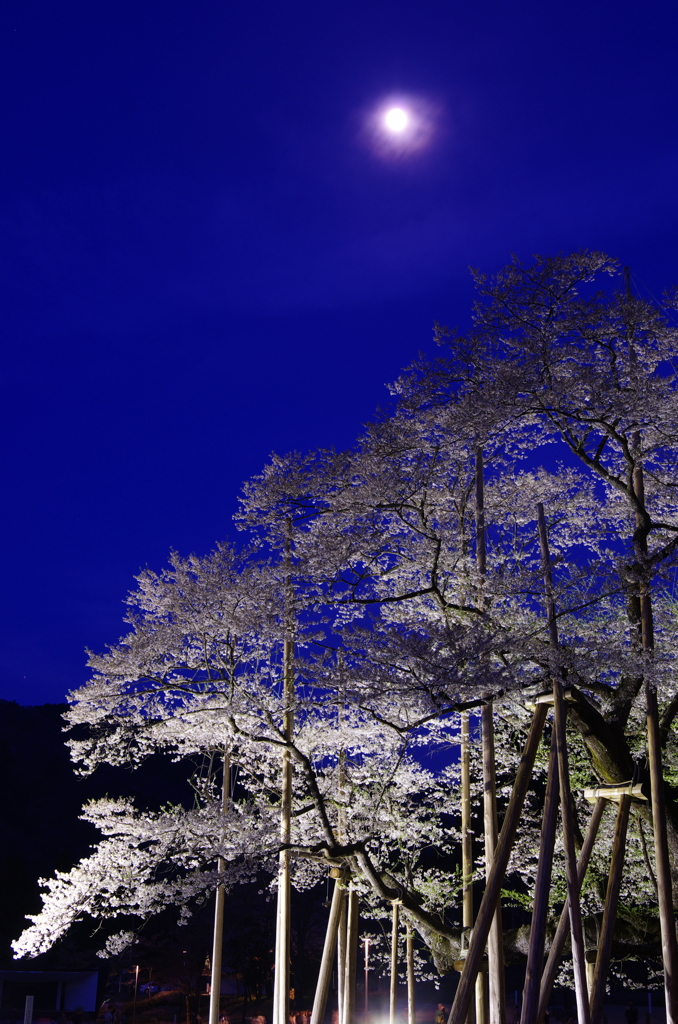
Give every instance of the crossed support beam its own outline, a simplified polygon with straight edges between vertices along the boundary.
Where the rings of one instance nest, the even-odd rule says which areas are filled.
[[[630,782],[622,786],[601,787],[585,791],[585,795],[594,805],[581,852],[575,864],[574,886],[568,886],[568,893],[544,968],[546,914],[548,903],[559,794],[562,803],[562,774],[557,753],[557,731],[554,727],[543,817],[537,880],[521,1019],[521,1024],[542,1024],[569,933],[574,951],[577,941],[582,981],[578,995],[578,1017],[581,1024],[580,1007],[583,1002],[589,1024],[600,1024],[622,875],[628,823],[633,800],[645,800],[641,787]],[[476,979],[483,966],[485,947],[494,915],[493,908],[502,887],[539,744],[550,705],[542,699],[535,707],[532,722],[481,904],[471,936],[457,992],[449,1017],[449,1024],[464,1024],[473,998]],[[578,910],[579,895],[597,835],[603,812],[608,802],[618,802],[617,820],[603,917],[590,995],[586,983],[586,958],[579,910],[579,930],[573,934],[570,897],[573,890]],[[569,790],[566,786],[570,811],[572,806]]]
[[[558,807],[565,799],[572,815],[572,804],[569,786],[562,786],[564,772],[560,755],[558,724],[564,726],[564,714],[554,723],[541,834],[540,850],[521,1024],[542,1024],[568,935],[577,943],[577,933],[572,931],[571,892],[579,908],[579,895],[595,843],[604,810],[608,803],[618,803],[617,817],[606,898],[590,990],[586,984],[586,957],[579,913],[579,963],[583,966],[585,1006],[590,1024],[600,1024],[623,869],[627,830],[632,803],[647,800],[641,786],[632,782],[614,786],[601,786],[583,791],[593,806],[585,838],[574,870],[574,886],[568,886],[568,895],[543,969],[546,920]],[[475,998],[478,978],[487,964],[486,953],[492,928],[496,929],[498,901],[549,710],[558,711],[558,692],[539,695],[534,705],[533,718],[487,878],[485,893],[472,931],[466,956],[457,968],[463,970],[448,1022],[464,1024]],[[355,998],[355,949],[357,934],[357,897],[343,871],[332,869],[336,881],[312,1017],[314,1024],[323,1024],[335,950],[339,952],[340,1024],[352,1024]],[[414,982],[411,958],[411,930],[408,924],[408,996],[410,1024],[414,1015]],[[393,951],[395,955],[399,909],[394,905]],[[392,1016],[396,1009],[392,991]],[[395,962],[392,970],[392,987],[395,978]],[[571,819],[568,827],[574,832]]]
[[[586,840],[578,861],[575,855],[573,805],[570,791],[565,723],[566,682],[558,661],[559,642],[544,510],[540,502],[537,514],[552,661],[553,695],[543,695],[534,706],[533,718],[471,938],[448,1024],[465,1024],[510,856],[550,703],[554,709],[554,726],[547,794],[544,810],[540,856],[521,1024],[542,1024],[568,930],[571,937],[578,1024],[600,1024],[618,901],[631,800],[643,795],[631,782],[621,787],[601,787],[593,793],[595,803]],[[614,843],[600,939],[589,998],[584,942],[579,895],[606,800],[619,800]],[[559,794],[561,811],[567,883],[567,899],[544,971],[545,917],[555,836],[555,818]],[[659,894],[668,1024],[678,1024],[678,964],[669,872],[667,867]],[[660,869],[668,865],[668,851],[662,801],[663,785],[657,738],[656,695],[648,688],[648,750],[650,765],[656,864]]]

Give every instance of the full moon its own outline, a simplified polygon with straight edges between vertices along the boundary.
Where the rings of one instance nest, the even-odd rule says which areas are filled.
[[[383,160],[395,163],[408,160],[426,149],[433,140],[439,112],[434,102],[425,97],[401,92],[382,96],[381,100],[365,110],[361,136],[374,155]]]
[[[409,120],[408,114],[401,108],[396,107],[389,110],[384,117],[384,122],[385,126],[390,132],[397,133],[404,131],[408,124]]]

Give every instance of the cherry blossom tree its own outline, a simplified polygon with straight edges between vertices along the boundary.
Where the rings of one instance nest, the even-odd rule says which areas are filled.
[[[588,252],[509,265],[493,279],[476,274],[479,293],[472,329],[463,336],[439,326],[440,358],[415,362],[393,386],[393,408],[370,425],[354,450],[275,457],[244,489],[238,521],[252,545],[241,552],[225,545],[205,558],[173,556],[167,571],[142,573],[129,600],[129,632],[104,655],[91,655],[92,680],[71,696],[72,751],[83,771],[103,761],[135,763],[156,749],[175,757],[228,751],[239,772],[240,795],[223,814],[213,784],[202,786],[196,809],[169,808],[153,816],[124,802],[101,802],[85,810],[105,836],[90,859],[47,882],[44,908],[15,946],[23,956],[45,950],[83,913],[97,919],[124,915],[138,922],[172,903],[184,908],[216,887],[216,856],[226,860],[226,886],[265,875],[276,878],[281,754],[293,764],[291,850],[294,885],[313,885],[329,867],[348,868],[370,912],[379,915],[397,898],[442,972],[460,956],[459,875],[449,869],[459,842],[458,714],[493,701],[500,799],[507,799],[530,718],[526,707],[558,670],[568,681],[567,712],[579,828],[587,821],[584,786],[638,780],[647,788],[645,713],[648,691],[659,699],[670,870],[678,885],[678,801],[676,796],[675,573],[678,550],[678,426],[671,297],[662,308],[619,287],[619,266],[605,255]],[[650,802],[635,803],[614,943],[618,955],[657,958],[659,947]],[[536,871],[540,805],[549,750],[542,747],[509,868],[511,885],[529,899]],[[604,820],[583,897],[591,937],[600,916],[614,825],[609,813]],[[546,507],[559,634],[555,663],[545,615],[543,572],[534,509],[539,501]],[[281,684],[290,592],[294,607],[294,697]],[[508,956],[525,956],[529,927],[504,934]],[[109,953],[133,938],[128,927],[108,940]],[[562,905],[563,891],[553,886],[552,909]],[[282,724],[292,710],[295,724],[291,737]]]

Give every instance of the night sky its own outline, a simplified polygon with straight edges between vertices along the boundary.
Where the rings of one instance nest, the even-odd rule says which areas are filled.
[[[124,632],[122,600],[140,566],[162,567],[169,550],[204,553],[230,535],[240,483],[260,469],[270,451],[350,445],[378,405],[389,400],[384,385],[420,351],[430,351],[433,320],[465,327],[473,294],[468,265],[496,271],[514,252],[523,257],[587,247],[607,251],[632,267],[636,286],[656,295],[678,280],[678,8],[674,2],[369,2],[280,2],[5,0],[0,11],[2,115],[0,210],[2,241],[2,550],[0,697],[26,704],[57,701],[86,678],[84,647],[101,649]],[[387,140],[378,117],[391,104],[411,112],[418,130],[408,142]]]

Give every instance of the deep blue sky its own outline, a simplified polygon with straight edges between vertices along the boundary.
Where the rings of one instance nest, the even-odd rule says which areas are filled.
[[[5,0],[0,12],[2,307],[2,586],[0,590],[0,697],[29,704],[58,699],[85,679],[83,647],[99,649],[122,634],[123,597],[141,565],[161,566],[170,548],[203,553],[229,534],[240,481],[259,470],[270,451],[349,444],[386,394],[383,384],[430,342],[433,320],[465,325],[472,295],[467,266],[497,270],[510,255],[598,247],[620,258],[655,293],[678,281],[678,9],[674,2],[405,2],[231,2],[151,0]],[[432,128],[427,147],[398,159],[370,144],[369,119],[390,97],[408,98],[424,110]]]

